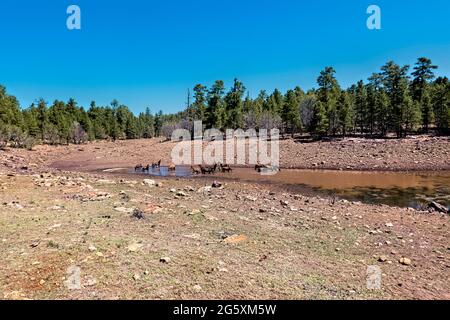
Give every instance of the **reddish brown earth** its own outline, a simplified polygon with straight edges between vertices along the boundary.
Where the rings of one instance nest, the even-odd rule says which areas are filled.
[[[151,181],[144,181],[144,177],[93,173],[92,170],[116,167],[129,167],[140,162],[152,162],[161,158],[167,163],[171,143],[160,143],[155,140],[103,142],[80,146],[55,147],[37,146],[36,151],[10,150],[0,152],[0,298],[9,299],[450,299],[449,221],[447,215],[379,205],[372,205],[294,194],[266,185],[226,180],[221,188],[209,188],[211,179],[179,179],[155,178]],[[392,159],[392,169],[414,170],[428,168],[428,158],[435,162],[434,168],[448,169],[448,139],[419,138],[398,142],[388,141],[383,146],[365,141],[350,141],[331,143],[295,144],[291,141],[282,142],[282,162],[283,166],[313,167],[313,163],[332,163],[338,169],[351,165],[363,169],[372,169],[362,161],[378,161],[374,154],[384,150],[387,159]],[[366,285],[366,270],[371,265],[380,266],[382,273],[381,290],[367,290]],[[81,288],[70,291],[65,283],[69,276],[66,272],[71,265],[81,268]],[[136,207],[144,213],[145,219],[139,220],[130,216]],[[305,155],[284,157],[285,147]],[[51,169],[51,165],[71,168],[70,172]],[[344,162],[344,154],[353,155]],[[342,153],[331,157],[339,149]]]
[[[450,139],[446,137],[439,138],[424,136],[419,136],[400,140],[391,139],[385,140],[353,139],[337,140],[329,142],[320,142],[302,143],[291,140],[280,140],[280,163],[282,168],[315,169],[360,170],[387,171],[399,171],[450,170]],[[48,146],[36,146],[31,153],[24,150],[16,150],[8,152],[0,152],[0,170],[18,169],[24,165],[30,168],[46,166],[53,164],[59,167],[72,167],[82,170],[86,170],[117,167],[132,167],[138,164],[148,164],[162,159],[162,164],[171,165],[170,153],[176,142],[161,142],[161,139],[149,139],[147,140],[132,140],[112,142],[96,142],[80,146],[75,145],[54,147]]]

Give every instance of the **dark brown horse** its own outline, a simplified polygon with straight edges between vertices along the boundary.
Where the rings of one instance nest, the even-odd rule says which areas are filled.
[[[162,160],[157,161],[159,162],[154,163],[153,162],[151,166],[154,170],[156,168],[160,168],[161,162]]]
[[[232,172],[232,168],[227,164],[223,165],[224,164],[220,164],[220,171],[225,172]]]
[[[210,174],[214,173],[214,168],[209,166],[205,167],[201,165],[200,164],[200,169],[202,174]]]

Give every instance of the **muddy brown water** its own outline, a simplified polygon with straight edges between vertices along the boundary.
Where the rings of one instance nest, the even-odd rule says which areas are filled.
[[[194,177],[221,180],[237,180],[247,182],[258,182],[285,189],[291,192],[312,195],[318,195],[335,197],[352,201],[358,201],[375,204],[385,204],[394,206],[419,208],[431,201],[436,201],[450,208],[450,171],[430,172],[377,172],[355,171],[311,170],[297,170],[293,169],[283,170],[273,175],[262,175],[250,168],[234,168],[232,173],[217,173],[213,175],[192,175],[190,167],[176,167],[176,172],[169,172],[167,167],[153,169],[147,173],[137,172],[141,174],[156,176]],[[134,169],[113,169],[114,172],[129,173],[135,174]]]

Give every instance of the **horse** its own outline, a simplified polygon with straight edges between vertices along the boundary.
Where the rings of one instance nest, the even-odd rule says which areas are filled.
[[[220,164],[220,170],[223,172],[232,172],[232,168],[227,164],[223,165],[224,164]]]
[[[205,173],[212,174],[214,169],[212,168],[214,167],[204,167],[200,165],[200,169],[202,174],[207,174]]]
[[[192,165],[191,167],[192,173],[195,174],[200,174],[201,173],[201,169],[193,167]]]
[[[135,166],[135,172],[140,171],[143,169],[143,165],[141,164],[139,164]]]
[[[154,163],[153,162],[151,166],[154,170],[156,168],[160,168],[161,162],[161,160],[157,161],[159,162]]]
[[[260,172],[261,172],[262,169],[267,169],[267,165],[262,165],[258,162],[259,163],[255,164],[255,171]]]

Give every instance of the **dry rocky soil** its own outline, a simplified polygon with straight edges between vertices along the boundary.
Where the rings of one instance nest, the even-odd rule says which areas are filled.
[[[129,168],[138,163],[149,163],[162,159],[163,163],[170,164],[170,152],[174,143],[152,140],[100,142],[79,146],[36,146],[34,151],[8,149],[0,152],[0,298],[7,299],[450,299],[450,231],[448,215],[415,210],[294,194],[273,186],[214,178],[178,178],[102,173],[105,168]],[[282,141],[280,146],[281,164],[283,168],[323,168],[349,170],[450,170],[450,141],[445,138],[417,137],[404,140],[369,141],[354,139],[329,142],[300,143],[290,140]],[[369,290],[367,286],[367,270],[370,265],[381,268],[381,288]],[[219,180],[222,186],[212,187],[212,180]]]

